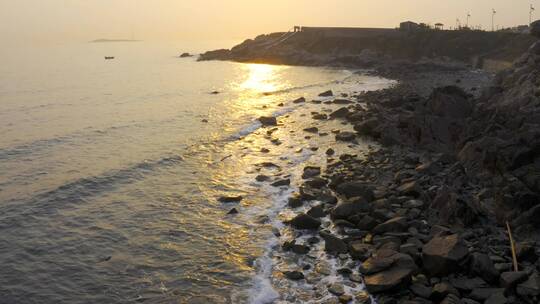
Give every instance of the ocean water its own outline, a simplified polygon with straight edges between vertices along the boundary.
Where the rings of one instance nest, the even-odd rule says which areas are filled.
[[[285,281],[280,274],[283,269],[307,262],[278,252],[280,239],[271,233],[279,228],[284,236],[290,233],[280,222],[293,214],[284,208],[287,196],[295,190],[304,164],[325,164],[327,147],[355,153],[367,152],[371,143],[363,142],[353,146],[334,144],[332,129],[346,129],[338,120],[324,123],[311,121],[312,111],[330,112],[338,106],[312,103],[295,104],[290,101],[302,96],[312,101],[320,92],[331,89],[338,93],[379,89],[392,85],[391,81],[343,69],[276,66],[222,62],[196,62],[195,58],[177,58],[178,53],[232,45],[158,44],[138,42],[134,43],[88,43],[50,46],[37,49],[17,48],[3,49],[0,75],[0,303],[291,303],[312,297],[309,286]],[[254,181],[257,174],[266,174],[273,178],[292,178],[291,188],[276,188]],[[272,132],[260,126],[256,118],[263,115],[279,116],[280,126]],[[240,195],[245,198],[238,204],[223,204],[216,199],[223,195]],[[315,125],[329,136],[307,135],[302,128]],[[239,210],[238,215],[226,215],[233,206]],[[272,162],[278,166],[266,167],[263,162]],[[104,56],[115,56],[115,60],[104,60]]]

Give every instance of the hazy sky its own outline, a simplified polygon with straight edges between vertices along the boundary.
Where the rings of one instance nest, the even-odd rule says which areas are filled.
[[[491,28],[491,9],[495,8],[498,12],[495,24],[502,26],[508,26],[528,23],[530,4],[538,5],[537,15],[540,20],[540,0],[5,0],[0,0],[0,37],[4,40],[55,41],[59,42],[82,41],[98,38],[130,38],[133,31],[136,38],[148,40],[217,39],[232,39],[247,38],[261,33],[286,30],[296,25],[395,27],[400,21],[408,19],[421,22],[432,23],[441,22],[447,25],[455,26],[457,17],[464,22],[468,11],[472,14],[471,24]]]

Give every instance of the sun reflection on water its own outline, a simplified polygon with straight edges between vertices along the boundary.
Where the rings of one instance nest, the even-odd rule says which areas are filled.
[[[240,84],[239,89],[242,90],[247,90],[253,93],[267,93],[276,91],[283,88],[283,83],[280,78],[280,73],[278,73],[287,67],[282,66],[278,66],[263,64],[246,64],[245,67],[247,70],[247,78],[244,82]]]

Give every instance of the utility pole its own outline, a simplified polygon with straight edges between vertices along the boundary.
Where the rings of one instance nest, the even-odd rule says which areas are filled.
[[[469,14],[468,12],[467,15],[466,27],[469,27],[469,20],[471,16],[470,12]]]
[[[532,23],[532,20],[533,14],[535,10],[534,6],[531,3],[530,7],[529,16],[529,27]]]
[[[456,30],[460,30],[461,29],[460,20],[458,17],[456,20]]]
[[[497,13],[495,9],[492,9],[492,31],[495,31],[494,20],[496,13]]]

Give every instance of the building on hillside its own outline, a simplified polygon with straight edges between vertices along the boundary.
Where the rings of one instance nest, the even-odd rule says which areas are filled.
[[[401,22],[399,28],[402,31],[414,31],[420,29],[420,25],[417,23],[410,21],[404,21],[406,22]]]

